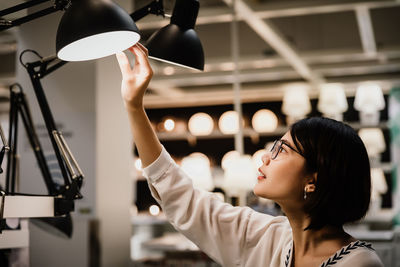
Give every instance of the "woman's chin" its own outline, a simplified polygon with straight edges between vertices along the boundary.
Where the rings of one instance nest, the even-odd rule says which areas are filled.
[[[269,198],[266,194],[265,190],[263,190],[256,185],[255,186],[253,189],[253,193],[258,197],[264,198],[268,198],[269,200]]]

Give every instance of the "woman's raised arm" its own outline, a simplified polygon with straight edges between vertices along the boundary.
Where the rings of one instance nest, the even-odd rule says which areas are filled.
[[[148,50],[142,45],[138,43],[137,44],[128,49],[135,55],[135,62],[133,68],[131,65],[125,53],[121,52],[116,55],[121,70],[122,76],[121,92],[129,118],[134,140],[144,168],[156,160],[161,153],[162,147],[155,133],[145,112],[143,104],[143,97],[152,77],[153,73],[148,60]]]

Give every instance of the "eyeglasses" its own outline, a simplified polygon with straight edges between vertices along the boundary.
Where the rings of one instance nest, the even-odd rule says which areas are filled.
[[[300,152],[294,148],[286,142],[283,140],[279,140],[281,139],[274,141],[274,143],[272,147],[270,153],[271,151],[271,158],[272,160],[276,159],[278,155],[282,150],[282,145],[285,145],[295,152],[304,157],[304,155]]]

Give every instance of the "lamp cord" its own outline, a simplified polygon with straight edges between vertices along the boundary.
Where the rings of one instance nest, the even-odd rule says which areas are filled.
[[[40,58],[41,61],[44,58],[36,51],[31,49],[27,49],[23,51],[22,51],[19,57],[19,60],[22,66],[24,66],[26,70],[28,67],[28,65],[23,62],[22,58],[25,53],[30,52],[34,54],[39,58]]]

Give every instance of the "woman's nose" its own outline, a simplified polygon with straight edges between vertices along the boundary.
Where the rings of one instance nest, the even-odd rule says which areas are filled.
[[[268,165],[271,159],[271,157],[270,153],[267,153],[262,156],[262,160],[263,164]]]

